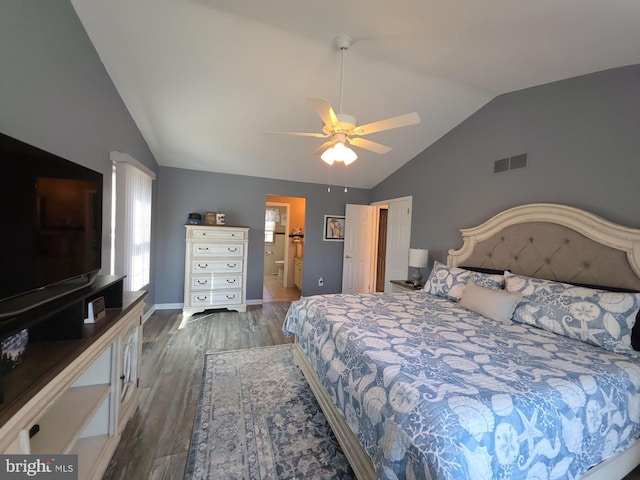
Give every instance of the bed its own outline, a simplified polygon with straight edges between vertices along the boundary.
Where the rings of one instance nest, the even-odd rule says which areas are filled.
[[[622,478],[640,462],[640,362],[636,354],[640,338],[634,330],[640,304],[640,274],[640,230],[623,227],[576,208],[553,204],[530,204],[503,211],[478,227],[462,230],[463,246],[448,253],[447,265],[435,264],[424,291],[351,295],[324,295],[302,298],[291,305],[283,325],[284,333],[296,336],[294,355],[359,479],[491,479]]]

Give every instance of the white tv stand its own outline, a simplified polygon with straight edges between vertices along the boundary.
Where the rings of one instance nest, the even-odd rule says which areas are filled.
[[[67,299],[68,306],[57,301],[52,305],[54,324],[67,320],[73,323],[81,322],[86,314],[88,302],[102,295],[105,299],[107,316],[95,323],[81,326],[81,338],[65,339],[50,341],[42,339],[37,325],[32,325],[24,363],[1,378],[5,402],[0,403],[0,454],[78,454],[79,479],[101,478],[118,443],[124,426],[137,407],[139,398],[138,365],[141,355],[143,299],[147,292],[122,293],[122,277],[106,276],[98,279],[92,287]],[[37,340],[31,341],[32,327]],[[29,431],[39,430],[30,438]],[[50,331],[53,327],[49,325],[44,332]]]

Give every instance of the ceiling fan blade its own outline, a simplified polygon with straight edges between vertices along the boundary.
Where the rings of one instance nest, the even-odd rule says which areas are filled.
[[[300,136],[309,137],[322,138],[326,138],[329,136],[328,134],[320,133],[295,132],[263,132],[266,134],[278,134],[287,135]]]
[[[376,142],[371,141],[367,139],[361,138],[349,138],[348,141],[351,145],[369,150],[379,154],[384,154],[390,151],[391,148]]]
[[[323,121],[325,125],[329,126],[333,126],[338,125],[339,121],[328,100],[323,98],[310,98],[308,99],[320,117]]]
[[[349,133],[352,135],[366,135],[386,130],[394,129],[419,123],[421,121],[420,116],[415,112],[398,116],[359,126]]]
[[[335,144],[335,141],[331,140],[324,143],[313,152],[313,155],[321,155],[326,150],[331,147]]]

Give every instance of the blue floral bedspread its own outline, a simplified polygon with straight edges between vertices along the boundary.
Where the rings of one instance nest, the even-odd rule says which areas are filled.
[[[287,334],[295,334],[328,393],[372,459],[378,476],[383,479],[576,479],[585,473],[588,468],[626,448],[640,435],[640,361],[633,357],[614,353],[521,323],[505,324],[492,321],[459,307],[456,303],[421,292],[379,294],[312,296],[292,303],[282,329]]]

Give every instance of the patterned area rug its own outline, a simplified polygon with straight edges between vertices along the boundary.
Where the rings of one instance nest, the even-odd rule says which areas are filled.
[[[194,427],[185,478],[190,480],[201,479],[291,480],[296,479],[355,479],[354,475],[343,453],[301,372],[293,362],[292,344],[210,354],[205,357],[200,397]]]

